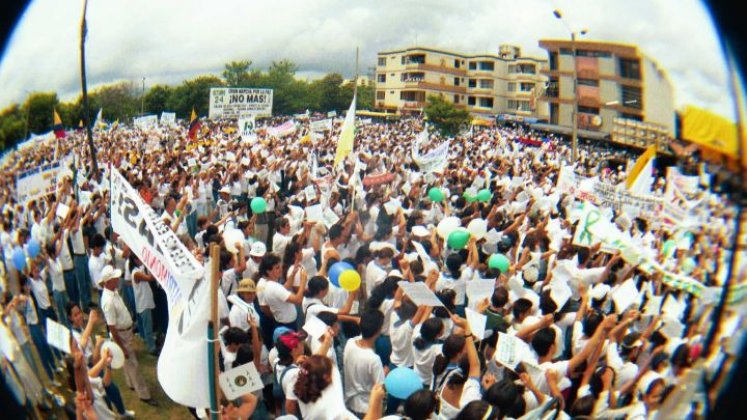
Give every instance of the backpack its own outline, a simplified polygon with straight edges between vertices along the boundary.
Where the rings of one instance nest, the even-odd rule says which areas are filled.
[[[275,401],[279,403],[283,414],[285,414],[285,395],[284,391],[282,387],[282,382],[285,376],[290,370],[299,368],[294,363],[284,368],[280,374],[279,380],[277,375],[278,371],[279,361],[275,366],[275,370],[273,374],[273,388],[272,390]]]

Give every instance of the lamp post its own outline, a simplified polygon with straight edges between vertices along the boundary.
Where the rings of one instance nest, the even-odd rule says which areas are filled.
[[[558,8],[553,11],[554,16],[564,24],[570,33],[571,37],[571,43],[573,59],[573,98],[572,125],[572,159],[574,163],[578,158],[577,148],[578,138],[578,119],[577,115],[578,111],[577,82],[577,65],[576,60],[577,52],[575,43],[577,35],[584,35],[588,32],[585,28],[579,31],[573,31],[567,23],[562,17],[562,13]]]

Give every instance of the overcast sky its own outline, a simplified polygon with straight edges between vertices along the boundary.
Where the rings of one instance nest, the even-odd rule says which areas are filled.
[[[351,77],[355,69],[355,47],[359,45],[361,74],[376,64],[376,52],[417,45],[471,53],[496,53],[501,43],[520,45],[524,54],[546,58],[546,52],[538,47],[538,39],[570,37],[567,28],[551,14],[553,9],[560,8],[566,21],[575,29],[589,28],[586,39],[636,44],[646,54],[655,59],[668,74],[676,89],[675,105],[694,104],[733,119],[733,106],[728,93],[725,63],[711,18],[699,0],[358,0],[209,0],[89,0],[87,58],[89,88],[119,80],[130,80],[141,86],[143,76],[147,87],[157,83],[174,84],[199,74],[219,74],[226,61],[252,59],[255,68],[265,68],[274,60],[286,58],[298,64],[302,75],[313,77],[332,71]],[[63,101],[74,99],[80,92],[78,40],[82,1],[36,0],[30,4],[10,39],[0,66],[0,110],[13,102],[22,102],[31,91],[57,91]]]

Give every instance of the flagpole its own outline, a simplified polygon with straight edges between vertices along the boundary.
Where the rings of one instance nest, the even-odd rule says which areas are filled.
[[[87,7],[87,0],[84,0],[83,12],[80,29],[80,53],[81,75],[81,79],[83,106],[83,118],[86,129],[87,136],[92,162],[93,178],[98,182],[100,178],[93,139],[93,134],[90,126],[89,105],[87,91],[87,86],[85,64],[85,41],[87,33],[86,15]]]
[[[220,391],[218,387],[219,364],[217,355],[219,350],[218,331],[218,299],[217,290],[219,286],[218,280],[218,276],[220,256],[220,245],[214,244],[210,246],[211,294],[211,317],[208,326],[208,365],[210,387],[209,391],[210,395],[210,416],[211,420],[218,420],[220,412],[219,404],[220,396]]]

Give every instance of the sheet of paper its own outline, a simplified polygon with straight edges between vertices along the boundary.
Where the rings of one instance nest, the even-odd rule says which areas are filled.
[[[664,301],[664,303],[661,308],[661,313],[675,319],[680,319],[682,315],[685,308],[680,302],[675,299],[673,295],[668,295]]]
[[[69,214],[69,207],[66,205],[62,203],[58,203],[56,210],[56,216],[62,219],[66,219],[68,212]]]
[[[238,306],[248,312],[251,313],[254,311],[253,307],[242,299],[237,295],[230,295],[227,297],[227,301],[233,304]]]
[[[398,282],[399,288],[402,288],[404,293],[418,306],[428,306],[435,307],[444,306],[442,302],[438,298],[433,291],[428,288],[425,283],[419,282],[412,283],[405,281]]]
[[[316,192],[313,186],[309,185],[304,189],[304,193],[307,201],[312,201],[317,198]]]
[[[563,307],[572,296],[572,291],[568,283],[552,282],[550,296],[557,306],[557,311],[563,308]]]
[[[470,327],[471,331],[479,340],[483,340],[485,335],[485,331],[487,319],[487,316],[480,313],[469,308],[465,308],[465,313],[467,321]]]
[[[663,296],[649,295],[648,299],[645,306],[644,305],[643,313],[649,315],[656,315],[660,313],[660,309],[663,301]]]
[[[612,299],[615,304],[616,312],[620,314],[636,301],[638,296],[638,292],[635,283],[632,279],[626,281],[612,293]]]
[[[334,225],[338,223],[340,219],[338,215],[335,213],[329,208],[328,207],[324,209],[323,214],[323,221],[326,227],[329,228]]]
[[[470,305],[475,304],[486,298],[490,299],[494,293],[495,287],[495,280],[491,279],[474,279],[466,282],[466,293],[468,297]]]
[[[50,318],[46,318],[46,324],[47,340],[48,344],[58,349],[67,353],[71,353],[70,344],[70,330],[63,325],[56,322]]]
[[[314,315],[307,317],[303,328],[313,339],[317,339],[324,335],[324,334],[330,327]]]
[[[306,216],[306,220],[314,222],[324,222],[324,214],[321,203],[311,206],[305,208]]]
[[[219,375],[219,381],[221,388],[226,398],[230,400],[234,400],[242,396],[264,388],[262,380],[253,362],[251,362],[231,369]]]
[[[422,259],[423,263],[424,263],[431,260],[424,248],[423,245],[418,242],[412,241],[413,246],[416,250],[418,256]]]
[[[512,370],[515,370],[517,365],[524,360],[536,364],[536,360],[532,357],[533,353],[528,344],[522,340],[514,336],[499,332],[499,336],[496,349],[494,356],[495,360],[502,365],[507,367]]]
[[[385,210],[388,215],[392,216],[396,215],[398,209],[402,207],[402,202],[396,199],[392,199],[385,203],[384,206]]]

